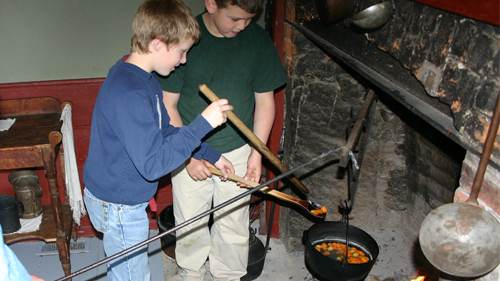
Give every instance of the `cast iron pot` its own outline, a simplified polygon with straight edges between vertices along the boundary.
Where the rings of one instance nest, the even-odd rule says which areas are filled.
[[[340,222],[323,222],[312,225],[309,229],[305,231],[303,236],[305,245],[305,259],[307,264],[312,271],[320,277],[327,280],[344,281],[355,281],[364,280],[370,271],[378,256],[379,252],[379,247],[376,241],[368,234],[362,230],[352,225],[349,226],[349,247],[353,246],[367,253],[370,261],[363,264],[346,264],[333,259],[322,254],[315,249],[314,245],[325,242],[335,242],[345,244],[346,238],[346,223]]]
[[[247,273],[245,276],[241,277],[240,281],[249,281],[254,280],[260,276],[262,272],[264,265],[266,254],[265,246],[263,244],[261,240],[256,237],[254,231],[250,228],[249,247],[249,252],[247,269]]]
[[[159,233],[162,233],[174,227],[175,227],[175,219],[173,211],[173,204],[171,204],[164,208],[164,209],[160,214],[158,220],[157,218],[157,222],[159,229]],[[175,253],[176,235],[175,231],[165,236],[160,239],[163,251],[171,258],[175,259]],[[209,228],[213,223],[213,217],[214,216],[210,215],[209,220]]]
[[[159,233],[162,233],[174,227],[175,227],[175,220],[173,212],[173,205],[168,205],[160,214],[159,219],[158,217],[157,222],[159,229]],[[176,236],[175,231],[164,236],[160,239],[162,248],[165,254],[170,257],[175,259],[175,250]]]

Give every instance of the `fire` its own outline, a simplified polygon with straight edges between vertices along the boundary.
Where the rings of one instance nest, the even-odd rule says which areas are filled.
[[[424,281],[426,276],[419,276],[415,279],[410,280],[412,281]]]

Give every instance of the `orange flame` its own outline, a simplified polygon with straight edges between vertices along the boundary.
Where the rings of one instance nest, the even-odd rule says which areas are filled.
[[[424,281],[426,276],[420,276],[415,279],[410,280],[412,281]]]

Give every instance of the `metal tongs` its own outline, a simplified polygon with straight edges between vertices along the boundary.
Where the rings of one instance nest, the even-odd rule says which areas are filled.
[[[308,200],[302,200],[266,186],[258,190],[266,194],[268,194],[282,200],[292,203],[301,207],[305,209],[312,215],[319,218],[325,218],[326,214],[324,211],[316,215],[311,211],[317,210],[321,210],[324,205]],[[260,185],[259,183],[247,180],[243,178],[233,174],[228,174],[228,179],[233,181],[242,183],[251,187],[256,187]],[[218,176],[222,176],[222,172],[216,168],[208,167],[211,173]]]

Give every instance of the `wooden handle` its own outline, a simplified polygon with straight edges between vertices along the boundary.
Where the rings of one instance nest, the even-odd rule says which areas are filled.
[[[225,113],[230,121],[243,133],[260,152],[276,167],[283,173],[289,170],[270,150],[240,119],[231,111],[226,111]],[[219,100],[219,97],[204,84],[200,84],[199,88],[202,93],[212,102]],[[295,177],[291,174],[288,178],[297,188],[305,194],[309,193],[308,189]]]
[[[469,198],[466,202],[478,205],[477,199],[480,191],[491,154],[496,137],[500,122],[500,92],[494,109],[494,111],[487,134],[486,140],[483,149],[476,174],[474,179],[473,184]]]
[[[270,188],[266,186],[266,187],[261,188],[260,191],[273,196],[280,199],[296,204],[298,204],[303,207],[308,208],[302,205],[305,203],[301,201],[305,201],[294,197],[281,192]],[[235,182],[239,182],[247,185],[251,187],[256,187],[260,185],[259,183],[247,180],[243,178],[233,174],[227,174],[229,179]],[[210,167],[208,167],[212,174],[220,176],[222,176],[222,172],[220,170]],[[306,203],[304,204],[308,204],[310,203]]]
[[[346,168],[350,160],[349,151],[352,151],[356,145],[360,137],[363,128],[370,110],[371,105],[375,98],[375,93],[371,88],[368,93],[364,103],[357,118],[357,120],[354,124],[345,146],[350,150],[343,150],[342,155],[339,162],[339,167]]]

